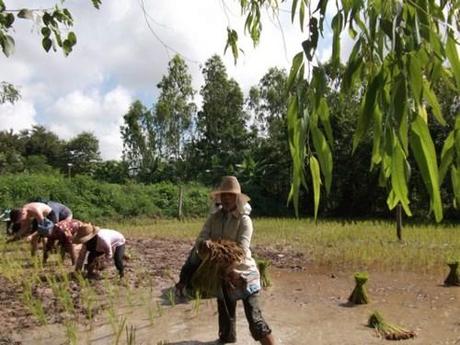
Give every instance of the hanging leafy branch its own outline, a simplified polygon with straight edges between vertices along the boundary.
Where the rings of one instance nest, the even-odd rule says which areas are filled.
[[[76,34],[69,29],[73,26],[73,19],[69,10],[57,4],[52,8],[40,9],[23,8],[21,9],[7,9],[3,0],[0,0],[0,45],[4,55],[8,57],[13,54],[15,46],[15,41],[12,35],[14,31],[14,26],[16,19],[26,19],[31,20],[37,23],[42,37],[42,46],[47,53],[52,47],[54,51],[61,49],[66,56],[71,52],[77,41]],[[91,0],[94,7],[98,9],[101,4],[101,0]],[[60,2],[64,3],[65,0]]]
[[[4,0],[0,0],[0,46],[4,55],[9,58],[14,52],[16,43],[13,36],[16,19],[25,19],[33,21],[38,27],[41,34],[42,46],[47,53],[51,48],[55,51],[61,48],[65,56],[69,55],[77,42],[77,37],[70,29],[73,25],[73,18],[69,10],[57,4],[52,8],[46,8],[34,9],[30,8],[12,9],[7,9]],[[8,82],[2,81],[0,87],[0,104],[7,102],[13,103],[20,98],[20,94],[16,87]],[[91,0],[94,7],[98,10],[101,4],[101,0]],[[61,0],[61,5],[66,0]]]
[[[442,221],[443,214],[440,186],[449,170],[454,191],[456,207],[460,207],[460,114],[456,115],[455,125],[446,140],[441,154],[439,167],[436,153],[428,124],[434,120],[441,125],[446,125],[433,85],[438,81],[445,79],[453,90],[460,93],[460,62],[458,54],[458,43],[460,20],[460,2],[453,0],[423,0],[419,1],[381,0],[368,1],[362,0],[321,0],[313,2],[306,0],[292,0],[291,19],[293,23],[298,15],[300,28],[303,32],[308,21],[308,37],[302,44],[303,51],[297,54],[293,59],[287,85],[289,142],[293,163],[292,188],[289,196],[298,212],[299,192],[301,187],[307,188],[307,171],[304,167],[309,166],[313,189],[316,218],[320,201],[320,184],[329,192],[331,186],[333,138],[328,115],[329,111],[325,95],[326,87],[323,66],[319,63],[314,64],[315,53],[327,29],[324,25],[328,6],[334,7],[334,13],[330,22],[333,35],[331,62],[336,65],[340,63],[341,37],[346,32],[353,41],[353,47],[342,77],[341,92],[347,96],[353,88],[362,88],[362,97],[353,144],[354,151],[368,131],[374,132],[371,169],[380,169],[380,186],[387,186],[389,191],[387,203],[390,210],[400,203],[407,214],[411,215],[408,185],[411,169],[409,157],[413,155],[430,197],[430,209],[434,214],[436,221]],[[275,0],[240,0],[242,13],[246,18],[245,30],[249,32],[254,44],[258,43],[262,30],[260,9],[264,7],[277,13],[280,1]],[[231,42],[232,51],[237,51],[237,37],[236,31]]]

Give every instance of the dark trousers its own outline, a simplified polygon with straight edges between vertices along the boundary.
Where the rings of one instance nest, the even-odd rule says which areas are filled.
[[[196,252],[195,248],[192,248],[186,261],[182,267],[180,272],[179,279],[179,283],[180,283],[184,286],[190,289],[192,289],[191,282],[193,275],[200,265],[201,264],[201,260],[196,253]]]
[[[226,342],[236,342],[236,309],[237,301],[230,299],[227,294],[225,288],[223,288],[223,298],[218,298],[217,302],[218,304],[219,332],[219,340]],[[249,328],[252,336],[256,341],[258,341],[271,333],[271,329],[263,318],[258,299],[258,294],[254,294],[242,300],[246,318],[249,324]]]
[[[124,277],[124,269],[123,258],[125,249],[125,245],[123,243],[123,245],[116,247],[113,257],[115,265],[119,273],[120,277]],[[92,267],[92,265],[95,259],[100,256],[104,254],[103,252],[100,252],[93,250],[89,252],[87,261],[88,267]]]

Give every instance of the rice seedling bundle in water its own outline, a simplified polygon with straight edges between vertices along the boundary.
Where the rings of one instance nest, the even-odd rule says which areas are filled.
[[[236,242],[225,240],[218,240],[216,241],[208,241],[209,246],[206,246],[204,243],[199,246],[198,251],[202,261],[196,272],[194,274],[192,280],[192,286],[197,290],[209,297],[217,295],[219,289],[225,273],[230,266],[240,262],[244,259],[244,251]]]
[[[368,274],[365,272],[357,272],[359,273],[355,273],[354,277],[355,279],[356,285],[354,289],[349,297],[348,301],[351,303],[356,304],[368,304],[369,300],[365,286],[364,286],[368,279]]]
[[[459,261],[454,261],[446,263],[450,267],[450,271],[447,277],[443,283],[447,286],[460,286],[460,279],[458,271]]]
[[[414,331],[405,329],[401,327],[388,323],[385,321],[380,313],[376,311],[370,317],[368,321],[368,326],[375,329],[378,335],[388,340],[403,340],[413,338],[417,335]]]
[[[268,271],[268,269],[271,264],[272,263],[268,260],[260,259],[256,259],[257,267],[259,271],[260,275],[261,286],[265,288],[271,286],[271,280]]]

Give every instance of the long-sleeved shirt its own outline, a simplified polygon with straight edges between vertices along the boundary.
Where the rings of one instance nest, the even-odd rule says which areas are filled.
[[[101,229],[96,233],[97,241],[96,248],[96,252],[103,253],[105,254],[106,258],[112,258],[114,250],[119,246],[124,245],[126,241],[123,235],[119,232],[115,230],[107,229]],[[83,244],[78,257],[76,265],[76,269],[79,270],[83,267],[83,264],[88,250],[86,244]]]
[[[243,298],[260,290],[260,277],[255,260],[252,257],[250,247],[253,230],[253,226],[252,221],[249,215],[251,208],[247,203],[242,209],[238,208],[232,212],[226,212],[221,208],[217,209],[209,216],[196,240],[195,248],[197,248],[200,242],[208,240],[229,240],[234,241],[242,247],[245,253],[245,258],[243,262],[232,267],[234,272],[240,276],[246,282],[242,288],[231,292],[232,297],[236,299]]]
[[[45,253],[46,252],[50,251],[53,247],[56,241],[58,241],[60,245],[64,247],[68,253],[70,251],[70,247],[72,244],[72,237],[80,226],[81,226],[82,222],[78,220],[72,219],[74,220],[64,220],[56,223],[50,236],[48,237],[47,242],[45,249]]]

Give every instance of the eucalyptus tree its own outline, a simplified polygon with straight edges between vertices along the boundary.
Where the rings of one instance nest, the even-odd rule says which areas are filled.
[[[71,163],[71,172],[74,174],[84,174],[91,175],[94,171],[97,164],[102,160],[99,151],[99,142],[97,138],[93,133],[87,132],[83,132],[72,138],[65,144],[63,162],[63,169]]]
[[[163,157],[169,159],[176,161],[182,158],[184,145],[190,137],[189,132],[193,116],[196,111],[196,106],[193,101],[195,92],[192,86],[192,78],[185,62],[179,55],[175,55],[168,64],[168,71],[167,75],[163,76],[157,87],[161,90],[155,108],[155,115],[154,120],[157,131],[157,136],[159,141],[158,145]]]
[[[226,69],[220,57],[215,55],[206,61],[203,70],[204,84],[199,92],[203,98],[202,108],[197,114],[197,137],[193,145],[196,157],[194,161],[195,166],[203,172],[210,171],[209,178],[215,178],[224,174],[229,174],[234,172],[237,164],[241,162],[248,147],[249,133],[247,127],[248,117],[243,108],[244,102],[244,97],[240,87],[236,81],[228,77]]]
[[[61,167],[63,154],[65,145],[65,142],[58,137],[55,133],[40,125],[35,125],[29,130],[22,130],[19,135],[24,145],[24,152],[21,154],[26,157],[36,155],[46,157],[46,163],[56,168]]]
[[[455,123],[446,139],[438,161],[428,123],[433,122],[446,125],[433,84],[441,80],[446,81],[451,89],[460,93],[460,62],[458,54],[458,43],[460,20],[460,6],[457,0],[422,1],[378,0],[374,1],[350,0],[328,1],[291,0],[291,22],[298,20],[299,29],[305,32],[307,38],[302,44],[303,50],[293,58],[287,85],[288,109],[287,115],[290,149],[294,167],[290,197],[297,207],[300,187],[306,185],[307,165],[311,174],[316,216],[320,199],[320,190],[323,180],[326,191],[330,191],[332,179],[332,145],[334,140],[329,117],[329,106],[324,92],[326,84],[324,68],[320,63],[314,63],[316,50],[328,29],[324,24],[330,22],[332,31],[332,62],[337,65],[340,61],[341,39],[347,34],[353,43],[340,86],[343,93],[347,94],[356,85],[364,85],[353,143],[354,151],[370,128],[374,134],[370,168],[379,170],[379,184],[389,186],[387,205],[391,210],[400,203],[407,215],[411,215],[408,185],[411,169],[409,158],[412,154],[430,197],[430,209],[437,221],[442,221],[443,213],[440,186],[449,172],[457,207],[460,202],[460,113],[455,114]],[[278,14],[280,5],[287,1],[269,0],[240,0],[242,15],[246,17],[244,29],[257,45],[262,31],[261,19],[264,8]],[[227,45],[237,59],[238,53],[238,33],[229,27]]]
[[[287,134],[287,121],[286,117],[287,103],[285,92],[287,77],[286,71],[275,67],[268,70],[256,86],[250,88],[247,104],[248,110],[253,116],[253,126],[256,130],[257,138],[251,146],[251,155],[246,157],[241,166],[239,177],[245,188],[254,198],[264,200],[255,200],[255,204],[263,205],[267,214],[287,214],[286,199],[289,193],[290,177],[292,166],[289,151],[289,146]]]
[[[135,101],[131,106],[127,114],[123,115],[124,123],[120,128],[121,134],[123,141],[123,149],[122,158],[127,164],[131,175],[145,182],[151,178],[151,174],[156,170],[158,159],[158,153],[156,145],[156,135],[153,120],[152,112],[145,107],[140,101]]]

